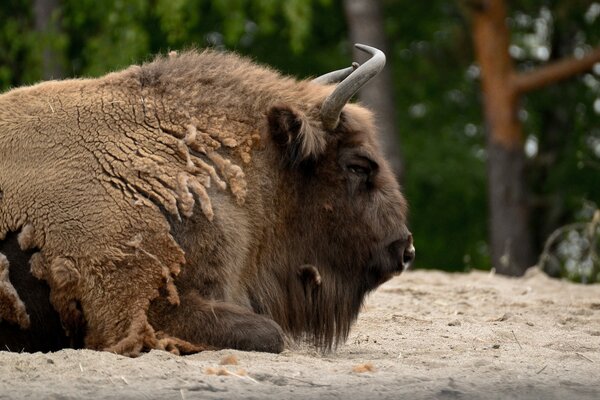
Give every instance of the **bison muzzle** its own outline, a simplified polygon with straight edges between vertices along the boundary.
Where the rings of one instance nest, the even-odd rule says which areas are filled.
[[[407,204],[378,144],[372,113],[349,99],[385,66],[384,53],[368,46],[356,46],[373,56],[366,62],[310,80],[295,80],[233,54],[210,51],[173,54],[99,78],[47,82],[10,91],[0,96],[0,346],[14,350],[45,351],[70,346],[104,350],[130,355],[154,348],[186,353],[218,348],[280,352],[284,345],[284,336],[310,340],[321,349],[329,349],[346,338],[367,293],[409,266],[416,253],[406,223]]]

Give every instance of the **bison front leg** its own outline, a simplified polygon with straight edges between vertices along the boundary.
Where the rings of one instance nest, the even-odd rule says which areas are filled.
[[[284,345],[284,339],[283,332],[279,325],[269,318],[256,314],[244,308],[230,303],[211,301],[203,298],[196,292],[191,291],[183,295],[180,294],[180,305],[173,305],[161,298],[156,299],[150,307],[149,320],[152,326],[156,329],[191,343],[211,346],[215,348],[228,348],[246,351],[258,351],[276,353],[283,351]]]

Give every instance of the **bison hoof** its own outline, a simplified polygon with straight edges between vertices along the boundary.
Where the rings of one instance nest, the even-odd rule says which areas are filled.
[[[284,346],[284,335],[282,330],[278,324],[272,320],[261,316],[260,318],[254,318],[238,322],[233,328],[237,337],[227,346],[238,350],[277,353],[283,352]]]

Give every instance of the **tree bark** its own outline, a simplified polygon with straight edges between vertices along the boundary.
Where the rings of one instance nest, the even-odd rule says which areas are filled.
[[[393,95],[393,87],[389,64],[380,74],[360,90],[359,95],[360,101],[375,112],[377,125],[380,133],[380,143],[387,159],[390,163],[398,181],[402,181],[403,175],[403,160],[396,121],[395,105]],[[350,39],[353,43],[363,43],[378,48],[388,55],[385,34],[383,29],[384,23],[379,0],[343,0],[344,8],[348,25]],[[360,62],[365,61],[365,54],[354,49],[354,57]]]
[[[487,147],[488,157],[488,197],[490,211],[491,243],[492,264],[496,271],[501,274],[521,277],[527,268],[533,265],[535,260],[530,229],[530,208],[528,192],[524,182],[525,172],[525,159],[524,152],[518,148],[507,148],[488,137]]]
[[[518,95],[512,86],[514,71],[513,63],[508,52],[510,37],[506,22],[506,12],[503,0],[488,0],[475,10],[473,20],[473,37],[477,60],[480,65],[485,117],[488,135],[487,144],[488,191],[490,218],[490,238],[492,265],[499,273],[509,275],[521,275],[534,261],[531,235],[529,229],[529,206],[525,182],[522,126],[517,117]]]
[[[35,30],[43,37],[47,37],[53,33],[57,33],[59,29],[59,25],[55,13],[59,8],[59,0],[34,0]],[[64,73],[60,59],[50,44],[46,41],[43,48],[42,55],[42,78],[45,80],[62,78]]]

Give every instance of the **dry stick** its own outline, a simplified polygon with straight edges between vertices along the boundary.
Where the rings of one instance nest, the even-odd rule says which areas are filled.
[[[516,342],[521,350],[523,350],[523,349],[518,339],[517,338],[515,332],[514,334],[514,330],[511,330],[511,331]]]
[[[295,380],[299,382],[301,382],[307,384],[311,386],[318,387],[328,387],[332,385],[327,384],[317,384],[313,382],[292,377],[287,376],[283,376],[287,379]]]
[[[537,370],[536,374],[540,374],[542,372],[546,369],[548,365],[546,365],[538,371]]]
[[[246,379],[252,381],[252,382],[257,384],[260,383],[251,377],[246,375],[247,376],[242,376],[237,374],[230,371],[226,371],[231,375],[241,379]]]
[[[578,222],[562,226],[553,231],[546,241],[538,262],[538,266],[543,269],[550,256],[550,249],[551,247],[559,236],[564,233],[573,230],[584,228],[587,226],[587,223],[582,222]]]
[[[589,240],[593,243],[595,239],[597,228],[600,224],[600,210],[596,210],[592,219],[590,222],[581,222],[573,223],[560,227],[554,231],[552,233],[545,242],[543,250],[538,261],[538,265],[542,270],[550,257],[550,249],[558,237],[566,232],[581,229],[585,229]],[[596,255],[595,246],[591,246],[590,251],[593,259]]]
[[[593,363],[595,362],[591,359],[580,353],[576,352],[575,354],[584,359],[592,363]]]

